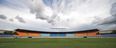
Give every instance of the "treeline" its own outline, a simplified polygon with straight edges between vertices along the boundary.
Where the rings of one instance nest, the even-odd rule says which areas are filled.
[[[11,31],[5,31],[4,34],[13,35],[19,35],[15,32]]]
[[[115,34],[116,34],[116,30],[113,30],[112,33]]]

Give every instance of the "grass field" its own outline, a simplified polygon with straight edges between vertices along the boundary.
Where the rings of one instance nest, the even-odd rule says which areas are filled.
[[[23,39],[19,38],[21,39],[0,39],[0,48],[116,48],[116,38],[27,38]]]

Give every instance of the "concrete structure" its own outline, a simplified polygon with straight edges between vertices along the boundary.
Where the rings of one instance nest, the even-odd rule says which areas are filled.
[[[101,34],[108,33],[112,33],[112,30],[103,30],[98,32]]]

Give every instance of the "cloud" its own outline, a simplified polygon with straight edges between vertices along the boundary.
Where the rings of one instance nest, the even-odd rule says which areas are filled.
[[[114,3],[113,3],[111,8],[110,13],[112,16],[115,16],[116,12],[116,2]]]
[[[95,25],[97,28],[96,23],[97,25],[100,24],[104,24],[102,23],[106,24],[105,22],[107,21],[101,21],[105,19],[110,20],[109,18],[114,19],[114,17],[109,16],[111,15],[110,11],[112,4],[112,3],[116,2],[115,0],[49,0],[51,1],[47,0],[35,0],[31,1],[31,0],[29,2],[30,12],[36,15],[36,19],[39,19],[44,21],[44,20],[53,25],[55,25],[50,27],[64,27],[68,28],[72,29],[71,28],[75,29],[75,28],[79,29],[81,27],[79,26],[91,25],[91,26]],[[106,22],[110,22],[112,21],[108,21]],[[114,21],[113,19],[112,23]],[[91,27],[94,28],[96,27]]]
[[[59,16],[55,13],[52,12],[51,8],[50,8],[44,4],[42,0],[32,0],[34,1],[30,1],[29,5],[30,9],[30,12],[36,14],[36,19],[46,20],[47,22],[52,24],[52,25],[56,24],[54,23],[59,20]],[[49,12],[50,10],[52,15],[48,15],[50,14],[46,12],[48,11]],[[46,14],[47,14],[47,15],[46,16]]]
[[[9,21],[15,21],[13,19],[9,19]]]
[[[116,24],[116,3],[113,3],[111,8],[110,11],[111,16],[108,17],[101,20],[102,19],[96,18],[97,21],[95,21],[97,25],[109,25]]]
[[[114,15],[109,17],[108,17],[101,21],[102,22],[97,25],[109,25],[116,24],[116,15]]]
[[[111,29],[116,29],[116,2],[112,4],[111,7],[110,12],[110,16],[103,19],[102,19],[95,17],[95,21],[94,19],[93,24],[98,25],[96,26],[101,26],[102,24],[102,28],[104,26],[109,26],[106,28]]]
[[[0,14],[0,19],[2,19],[6,20],[8,18],[4,15]]]
[[[102,23],[101,24],[101,25],[108,24],[108,25],[111,24],[116,24],[116,3],[114,3],[113,2],[112,7],[110,11],[111,16],[104,19]]]
[[[24,19],[21,17],[20,18],[18,14],[15,18],[16,19],[20,22],[22,23],[26,23]]]
[[[110,20],[115,18],[115,13],[114,11],[116,10],[112,11],[111,11],[112,5],[112,3],[116,2],[116,0],[27,0],[25,1],[29,1],[29,5],[25,4],[24,0],[21,0],[20,2],[16,0],[10,1],[11,0],[6,0],[4,1],[8,1],[3,3],[6,3],[4,4],[2,4],[0,3],[1,8],[2,10],[0,12],[1,13],[7,16],[7,18],[13,20],[11,19],[12,17],[14,21],[13,22],[9,22],[8,20],[4,20],[8,23],[10,23],[20,26],[23,26],[23,27],[21,28],[26,28],[35,29],[36,27],[37,31],[39,29],[43,30],[47,28],[48,29],[50,30],[50,28],[60,28],[73,29],[77,30],[86,29],[96,28],[98,27],[99,29],[100,24],[103,25],[102,27],[106,28],[106,26],[110,27],[114,27],[109,25],[113,25],[115,23],[111,24],[107,23],[109,22],[113,22],[115,21],[110,21]],[[23,17],[24,19],[21,19],[22,20],[23,20],[24,23],[26,19],[26,23],[25,24],[19,23],[20,19],[17,19],[16,18],[15,15],[16,16],[17,14],[21,16],[18,16],[17,18]],[[24,8],[27,6],[29,6],[29,8]],[[112,16],[111,14],[112,14],[111,12],[114,12]],[[19,22],[15,21],[16,20],[15,19],[18,20]],[[95,24],[90,24],[93,22]],[[38,26],[33,26],[36,25]],[[15,18],[14,20],[14,16]],[[8,4],[6,5],[5,4],[6,4]],[[20,9],[22,10],[19,10]],[[106,24],[108,25],[105,25]],[[26,25],[24,26],[23,25]]]
[[[11,0],[13,1],[7,0],[1,0],[0,2],[0,6],[3,6],[15,9],[17,10],[18,8],[18,10],[24,8],[22,9],[28,8],[27,4],[27,0]]]

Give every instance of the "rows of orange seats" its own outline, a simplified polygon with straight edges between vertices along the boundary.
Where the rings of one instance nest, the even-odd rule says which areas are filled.
[[[89,31],[88,36],[100,36],[96,34],[99,32],[96,31],[94,32],[90,32]]]
[[[76,33],[76,36],[86,36],[87,34],[87,32],[82,32],[84,33]]]
[[[75,37],[76,36],[100,36],[96,34],[99,32],[97,31],[93,31],[95,32],[88,32],[76,33]]]
[[[28,36],[40,36],[40,33],[28,33]]]
[[[15,31],[19,34],[17,35],[13,35],[16,36],[29,36],[25,33],[27,32],[21,32]]]
[[[98,36],[100,35],[95,35],[99,32],[97,31],[93,32],[86,32],[76,33],[75,36]],[[16,36],[40,36],[40,33],[35,33],[25,32],[21,32],[15,31],[19,34],[17,35],[13,35]]]

